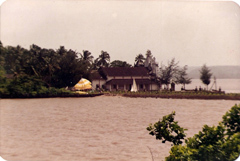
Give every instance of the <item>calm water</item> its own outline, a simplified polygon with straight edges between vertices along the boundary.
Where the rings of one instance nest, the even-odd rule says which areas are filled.
[[[239,104],[240,101],[212,100],[159,99],[149,98],[130,98],[106,96],[101,96],[93,98],[62,98],[40,99],[0,99],[0,121],[1,127],[0,132],[0,148],[1,156],[8,160],[18,160],[16,161],[29,160],[33,161],[40,160],[50,160],[63,161],[67,160],[90,161],[114,161],[152,161],[149,147],[153,154],[155,161],[162,160],[167,156],[171,146],[170,144],[163,144],[148,134],[146,128],[149,124],[157,121],[163,116],[170,113],[174,110],[176,111],[176,119],[182,127],[189,129],[187,133],[189,137],[200,130],[204,124],[215,125],[220,121],[223,114],[235,104]]]
[[[220,86],[221,88],[221,89],[227,93],[240,93],[240,79],[217,79],[216,82],[217,84],[217,88],[218,90]],[[186,89],[195,89],[196,86],[198,89],[200,85],[202,88],[206,88],[206,86],[202,83],[200,79],[192,79],[192,83],[188,85],[186,85]],[[211,82],[209,86],[208,85],[209,90],[212,86],[212,89],[215,89],[215,85],[213,85],[214,80],[211,80]],[[182,86],[183,85],[176,85],[176,90],[180,90]]]

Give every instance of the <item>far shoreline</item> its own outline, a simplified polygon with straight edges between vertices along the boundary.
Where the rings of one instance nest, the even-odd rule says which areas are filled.
[[[7,95],[1,96],[1,99],[21,99],[42,98],[72,98],[91,97],[95,97],[104,95],[105,96],[117,96],[133,98],[152,98],[173,99],[189,99],[210,100],[240,100],[240,93],[225,93],[227,94],[219,93],[215,93],[204,91],[206,92],[179,92],[181,91],[169,92],[171,91],[163,92],[164,91],[159,92],[155,91],[156,92],[122,92],[118,91],[120,92],[105,92],[82,94],[71,93],[65,94],[67,93],[53,95],[55,94],[49,95],[25,95],[13,96]]]
[[[183,95],[179,94],[167,95],[146,95],[142,94],[138,95],[139,94],[134,95],[130,94],[125,94],[122,96],[126,97],[135,98],[154,98],[171,99],[191,99],[208,100],[240,100],[240,94],[236,95]]]
[[[104,95],[111,96],[120,96],[134,98],[154,98],[171,99],[191,99],[210,100],[240,100],[240,93],[229,93],[225,94],[221,93],[215,93],[204,91],[206,92],[179,92],[181,91],[173,92],[168,91],[166,92],[140,92],[132,93],[128,92],[124,93],[109,93]]]

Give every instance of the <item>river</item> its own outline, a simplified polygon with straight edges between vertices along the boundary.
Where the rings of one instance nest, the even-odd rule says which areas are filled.
[[[176,111],[176,119],[181,126],[188,129],[187,136],[191,137],[200,130],[204,124],[213,125],[217,125],[221,120],[223,115],[235,104],[239,104],[240,101],[222,100],[204,100],[170,99],[142,98],[129,98],[118,96],[101,96],[92,98],[58,98],[36,99],[0,99],[0,123],[1,127],[0,132],[0,149],[1,155],[4,159],[20,161],[27,160],[35,161],[39,160],[44,161],[52,160],[61,161],[69,160],[74,161],[136,161],[152,161],[151,151],[155,161],[162,160],[167,156],[171,147],[171,143],[164,144],[147,133],[146,126],[157,121],[174,110]]]

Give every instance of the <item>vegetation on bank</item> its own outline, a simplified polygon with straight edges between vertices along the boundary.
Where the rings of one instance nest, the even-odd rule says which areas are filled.
[[[75,93],[64,89],[67,87],[72,87],[83,77],[91,80],[91,74],[92,70],[97,70],[101,66],[132,66],[127,63],[120,61],[114,61],[110,64],[110,55],[106,51],[102,51],[98,58],[94,59],[90,52],[87,50],[85,50],[81,53],[71,50],[69,50],[62,46],[55,50],[51,49],[42,48],[34,44],[30,46],[30,49],[26,49],[20,46],[3,46],[0,40],[0,98],[21,98],[44,97],[79,96]],[[96,94],[91,92],[90,94]]]
[[[99,56],[95,59],[90,51],[84,50],[80,53],[76,51],[67,49],[63,46],[61,46],[57,49],[48,49],[32,44],[29,49],[24,48],[20,46],[4,46],[0,40],[0,86],[6,86],[4,81],[17,81],[13,79],[19,79],[19,77],[26,77],[38,79],[42,83],[44,83],[43,88],[57,88],[59,89],[74,86],[81,78],[85,78],[91,81],[92,79],[92,72],[97,70],[101,67],[140,67],[144,66],[144,62],[148,56],[149,57],[154,58],[150,50],[147,50],[145,58],[142,54],[138,54],[135,59],[134,65],[129,64],[125,61],[117,60],[110,61],[110,54],[106,51],[102,50]],[[173,81],[179,84],[186,84],[190,83],[190,78],[188,78],[186,73],[187,65],[182,68],[178,67],[178,62],[175,62],[175,59],[172,59],[167,66],[163,65],[159,68],[160,73],[156,79],[159,83],[165,84],[168,86]],[[4,89],[4,87],[0,87],[1,93],[8,92],[3,94],[7,95],[11,94],[11,91]],[[26,95],[26,93],[23,89],[22,93],[19,91],[22,95]],[[39,92],[37,88],[35,92]],[[30,92],[29,95],[33,95]]]
[[[127,67],[131,65],[124,61],[117,60],[110,63],[110,54],[105,51],[101,51],[100,55],[95,60],[92,54],[87,50],[83,50],[82,53],[70,49],[66,49],[64,46],[60,46],[57,50],[42,48],[34,44],[30,45],[30,49],[26,49],[20,46],[3,46],[0,40],[0,79],[17,77],[21,76],[34,77],[42,81],[49,87],[61,88],[70,87],[74,86],[81,78],[85,78],[91,80],[91,72],[100,68],[101,67]]]
[[[181,91],[171,91],[173,92],[167,91],[158,91],[154,92],[139,92],[133,93],[129,92],[125,93],[119,93],[126,97],[140,97],[145,98],[149,97],[156,98],[164,98],[183,99],[217,99],[234,100],[240,100],[240,94],[238,93],[228,93],[230,94],[221,93],[206,91],[196,91],[198,92],[193,91],[189,91],[185,92]]]
[[[100,55],[95,60],[91,53],[89,50],[83,50],[81,54],[76,51],[69,50],[62,46],[55,50],[51,49],[42,48],[34,44],[30,46],[30,49],[26,49],[19,46],[3,46],[0,40],[0,98],[19,98],[66,96],[74,96],[77,94],[64,89],[67,87],[72,87],[83,77],[92,81],[92,72],[97,70],[101,67],[142,67],[146,58],[154,58],[150,50],[147,50],[145,58],[143,54],[138,54],[135,59],[134,66],[125,61],[115,60],[111,62],[110,59],[110,54],[106,51],[101,51]],[[160,64],[159,73],[155,75],[155,81],[164,85],[167,90],[172,90],[172,84],[182,84],[185,90],[185,84],[191,83],[191,78],[189,78],[186,72],[188,66],[180,67],[178,65],[174,58],[166,65]],[[213,99],[239,99],[239,95],[235,96],[229,94],[225,95],[205,92],[197,93],[188,92],[184,93],[159,91],[157,92],[148,92],[144,93],[140,92],[134,93],[121,93],[125,96],[134,97],[149,97],[172,98],[190,98]],[[201,72],[201,79],[204,84],[208,85],[212,74],[206,65],[203,65]],[[171,89],[168,87],[171,83]]]
[[[64,88],[62,88],[48,87],[48,85],[40,79],[34,76],[30,77],[25,75],[20,75],[22,76],[19,76],[9,80],[5,78],[6,79],[1,79],[0,88],[0,98],[39,98],[60,97],[82,97],[87,96],[89,97],[94,96],[99,94],[99,92],[90,92],[86,95],[82,94],[81,95],[77,93],[74,91],[67,90]]]
[[[177,121],[174,121],[175,112],[163,117],[162,119],[154,124],[150,124],[147,128],[149,134],[155,136],[157,140],[162,140],[163,144],[167,141],[171,142],[175,145],[171,148],[169,156],[164,159],[167,161],[192,161],[196,160],[201,161],[232,161],[239,157],[240,151],[240,104],[234,106],[222,117],[222,121],[216,126],[212,126],[204,125],[201,131],[197,134],[192,137],[185,139],[186,136],[185,131],[187,130],[179,126]],[[185,145],[182,145],[184,139]]]

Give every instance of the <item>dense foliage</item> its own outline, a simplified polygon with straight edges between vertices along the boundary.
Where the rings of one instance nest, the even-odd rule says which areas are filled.
[[[89,76],[89,72],[87,67],[89,65],[84,58],[78,58],[79,54],[74,51],[65,49],[64,46],[60,46],[60,48],[56,50],[42,48],[34,44],[30,46],[30,50],[25,49],[19,46],[15,47],[9,46],[3,48],[4,52],[2,52],[1,56],[3,60],[2,64],[6,72],[6,74],[13,75],[16,77],[23,75],[31,77],[33,76],[39,78],[49,86],[47,87],[55,87],[60,88],[73,85],[79,80],[82,76],[87,77]]]
[[[102,67],[131,67],[133,66],[125,61],[117,60],[110,62],[110,54],[106,51],[102,50],[99,56],[95,60],[90,51],[84,49],[81,54],[75,51],[66,49],[64,46],[60,46],[57,50],[42,48],[34,44],[30,45],[30,49],[26,49],[20,46],[8,46],[4,47],[0,40],[0,94],[10,94],[16,95],[22,91],[22,95],[28,91],[31,93],[31,90],[27,89],[24,92],[23,87],[18,92],[14,92],[14,90],[8,87],[9,83],[13,86],[13,82],[24,83],[22,80],[24,78],[25,82],[28,82],[28,84],[36,84],[44,88],[62,88],[71,87],[75,85],[81,78],[85,78],[91,80],[91,75],[94,71],[98,70]],[[161,74],[160,78],[156,77],[156,81],[160,83],[168,85],[172,82],[176,83],[180,83],[184,85],[191,82],[186,73],[187,67],[180,69],[174,59],[173,59],[167,66],[163,66],[160,68]],[[138,54],[135,59],[134,67],[140,67],[144,66],[144,62],[146,59],[142,54]],[[145,57],[152,56],[151,50],[147,50]],[[37,88],[33,87],[33,90],[37,90]],[[36,83],[37,80],[40,83]]]
[[[110,67],[132,67],[132,65],[127,63],[126,61],[115,60],[110,63]]]
[[[147,130],[150,131],[150,135],[156,136],[156,139],[161,140],[162,140],[162,143],[164,143],[167,141],[171,142],[175,145],[183,144],[182,143],[182,141],[186,135],[183,131],[187,129],[184,129],[179,126],[177,121],[174,121],[175,112],[172,112],[172,113],[163,117],[161,121],[156,122],[154,125],[150,124],[148,128],[147,126]]]
[[[34,44],[30,46],[30,49],[26,49],[20,46],[6,46],[5,48],[0,40],[0,96],[8,95],[12,97],[16,96],[33,95],[37,93],[42,93],[40,89],[44,89],[48,93],[47,89],[52,89],[56,88],[56,90],[61,88],[72,87],[83,77],[91,80],[91,74],[93,70],[97,70],[101,67],[130,67],[133,66],[125,61],[115,60],[110,63],[110,54],[106,51],[101,51],[100,55],[95,60],[91,53],[91,52],[87,50],[83,50],[82,53],[79,53],[70,49],[70,51],[63,46],[60,46],[57,50],[42,48]]]
[[[202,131],[199,131],[199,133],[185,140],[185,145],[174,144],[170,151],[170,155],[164,160],[169,161],[225,161],[233,161],[239,156],[240,152],[240,121],[239,123],[240,117],[240,105],[234,105],[223,117],[223,121],[216,126],[212,126],[204,125]],[[168,129],[164,129],[160,128],[162,129],[158,129],[158,132],[165,133],[170,136],[172,136]],[[183,131],[180,133],[184,133]],[[164,136],[167,137],[169,136]]]
[[[60,88],[64,88],[68,86],[74,86],[82,77],[89,78],[91,71],[93,67],[93,57],[89,51],[83,51],[82,54],[72,50],[67,50],[64,46],[60,46],[59,49],[54,50],[42,48],[34,44],[30,46],[29,50],[19,46],[15,47],[11,46],[4,47],[0,42],[0,93],[1,97],[24,97],[22,96],[30,97],[35,95],[48,94],[49,92],[53,94],[56,93],[66,93],[67,91],[60,90]]]

